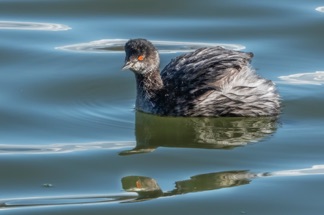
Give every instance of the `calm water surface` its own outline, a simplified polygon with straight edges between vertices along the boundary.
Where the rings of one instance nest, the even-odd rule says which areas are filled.
[[[315,215],[324,213],[324,131],[324,42],[324,2],[319,0],[247,1],[170,1],[129,1],[104,0],[82,1],[0,0],[0,166],[1,170],[0,187],[0,214],[234,214],[300,214]],[[283,112],[279,119],[265,118],[175,118],[152,116],[134,111],[135,85],[133,74],[120,70],[124,60],[123,45],[128,38],[147,37],[157,45],[161,53],[161,67],[173,57],[199,47],[221,45],[228,48],[255,52],[253,65],[261,75],[275,82],[283,99]]]

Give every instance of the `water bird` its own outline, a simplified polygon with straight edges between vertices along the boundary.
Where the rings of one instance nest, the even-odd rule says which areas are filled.
[[[135,108],[139,111],[164,116],[175,116],[192,117],[201,116],[208,117],[231,116],[257,117],[258,116],[277,116],[280,112],[280,97],[273,82],[265,79],[258,75],[250,64],[253,53],[244,52],[231,50],[220,47],[212,47],[200,48],[192,52],[181,55],[175,58],[160,72],[160,57],[157,49],[150,41],[141,38],[137,39],[130,39],[125,45],[125,64],[122,69],[130,69],[135,75],[137,92]]]

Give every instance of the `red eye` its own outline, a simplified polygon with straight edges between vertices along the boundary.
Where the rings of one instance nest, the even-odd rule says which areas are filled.
[[[139,55],[137,59],[140,61],[144,60],[144,56],[142,55],[140,55],[140,57]]]

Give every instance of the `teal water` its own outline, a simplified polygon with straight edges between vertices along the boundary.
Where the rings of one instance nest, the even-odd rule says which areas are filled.
[[[324,90],[323,1],[284,0],[279,2],[247,0],[243,2],[235,0],[220,2],[206,0],[200,1],[106,1],[0,0],[0,164],[2,172],[0,180],[0,214],[220,214],[323,214],[324,160]],[[123,45],[128,38],[146,37],[157,45],[161,53],[161,66],[166,65],[175,56],[202,46],[220,45],[237,50],[252,51],[255,55],[252,64],[262,76],[275,81],[283,100],[283,111],[279,119],[263,118],[256,119],[242,118],[178,118],[160,117],[139,113],[134,110],[135,94],[135,81],[132,73],[120,70],[124,60]]]

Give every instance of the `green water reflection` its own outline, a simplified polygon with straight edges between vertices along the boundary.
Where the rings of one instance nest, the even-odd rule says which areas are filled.
[[[191,179],[180,181],[176,181],[174,190],[164,192],[160,187],[155,179],[149,177],[141,176],[129,176],[122,178],[123,189],[128,192],[135,192],[138,194],[138,198],[132,201],[142,201],[167,196],[171,196],[204,191],[220,189],[249,184],[251,180],[257,176],[256,174],[250,173],[247,171],[228,171],[224,172],[220,172],[204,174],[196,175],[189,178]]]
[[[193,148],[220,149],[231,149],[235,147],[247,145],[247,144],[261,141],[276,131],[278,125],[277,118],[270,117],[254,118],[235,117],[219,118],[185,118],[163,117],[137,112],[136,115],[136,122],[135,129],[137,146],[133,149],[119,153],[123,155],[150,152],[159,147],[170,147]]]

